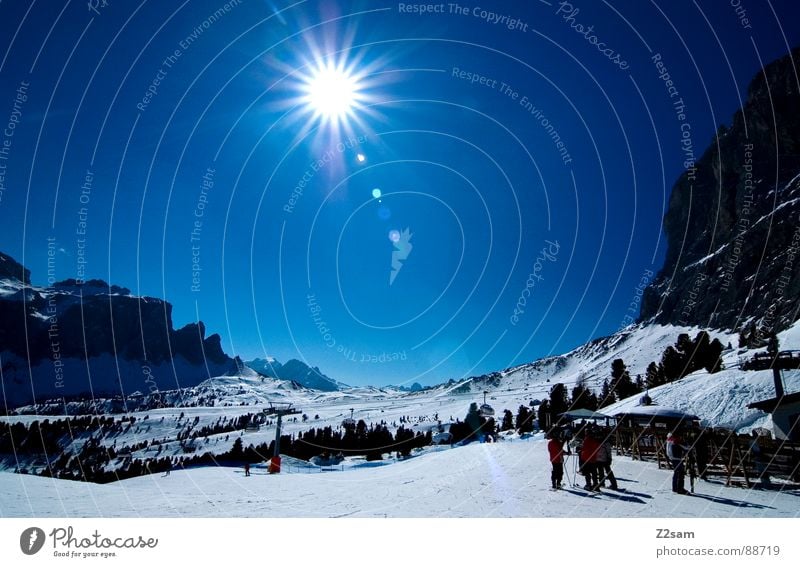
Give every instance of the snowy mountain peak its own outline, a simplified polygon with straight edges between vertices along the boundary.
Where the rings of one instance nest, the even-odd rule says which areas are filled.
[[[348,386],[325,375],[316,367],[312,367],[297,359],[291,359],[283,365],[272,356],[265,359],[256,359],[246,362],[246,366],[265,376],[295,382],[307,388],[328,392],[337,391]]]

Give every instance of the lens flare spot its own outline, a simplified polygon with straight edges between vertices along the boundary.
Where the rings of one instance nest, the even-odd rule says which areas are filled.
[[[385,206],[381,206],[378,211],[378,217],[382,220],[388,220],[391,216],[391,212],[389,208]]]
[[[389,233],[389,239],[394,243],[395,243],[399,242],[400,238],[400,232],[397,230],[392,229]]]
[[[381,190],[377,188],[376,188],[372,190],[372,194],[373,198],[377,199],[381,198],[382,194]]]
[[[356,156],[356,158],[359,163],[363,163],[366,161],[366,157],[364,154],[360,153],[359,152]]]

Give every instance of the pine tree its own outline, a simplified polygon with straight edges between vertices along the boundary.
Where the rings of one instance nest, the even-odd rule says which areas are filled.
[[[599,407],[602,408],[610,405],[616,402],[616,397],[612,388],[608,381],[609,380],[604,380],[599,398]]]
[[[470,405],[464,420],[469,428],[470,432],[469,438],[477,437],[481,431],[482,427],[486,420],[481,415],[477,403],[473,402]]]
[[[764,332],[763,328],[759,328],[753,320],[747,326],[742,328],[739,335],[739,348],[760,348],[767,345],[767,341],[765,339],[770,333]]]
[[[693,342],[686,367],[683,374],[684,376],[707,366],[713,367],[715,362],[708,359],[713,355],[710,345],[711,342],[709,334],[705,331],[700,331],[696,336]]]
[[[588,394],[586,397],[587,401],[586,402],[586,408],[592,411],[596,411],[599,407],[599,401],[597,396],[592,390],[588,390]]]
[[[630,375],[624,362],[622,359],[615,359],[612,363],[611,380],[611,387],[617,399],[621,400],[636,394],[639,391],[631,379]]]
[[[637,374],[637,377],[634,383],[636,388],[636,393],[640,393],[644,391],[646,387],[645,382],[641,375],[642,374]]]
[[[509,409],[504,410],[503,419],[501,425],[501,431],[508,431],[514,429],[514,418],[513,414]]]
[[[578,382],[573,388],[571,393],[570,406],[570,410],[583,409],[584,407],[584,399],[587,392],[587,388],[585,386],[582,382]]]
[[[516,429],[520,434],[533,432],[533,413],[526,405],[520,405],[516,419]]]
[[[558,415],[569,410],[569,405],[567,392],[567,388],[561,383],[557,383],[551,388],[549,400],[550,402],[549,406],[554,422]]]
[[[693,351],[694,345],[693,341],[690,339],[689,335],[685,333],[681,333],[678,337],[675,346],[676,350],[681,353],[687,355]]]
[[[718,339],[714,339],[710,344],[704,360],[704,368],[710,373],[716,373],[722,369],[722,360],[721,355],[724,348],[722,344]]]
[[[668,346],[665,350],[662,356],[661,365],[663,372],[664,379],[667,383],[672,382],[678,379],[682,376],[682,372],[684,368],[684,363],[683,358],[674,347]]]
[[[236,460],[240,460],[244,456],[243,443],[241,437],[237,437],[229,454],[230,458]]]
[[[645,384],[647,388],[654,388],[664,383],[665,383],[664,372],[663,367],[659,364],[654,363],[656,362],[651,362],[646,369],[645,380]]]
[[[597,397],[590,389],[586,387],[584,382],[580,381],[572,390],[570,409],[586,409],[594,411],[597,409],[598,405]]]
[[[548,430],[552,425],[550,409],[548,399],[541,402],[538,408],[538,415],[539,427],[544,430]]]
[[[747,326],[741,328],[738,337],[738,348],[745,348],[748,346],[750,335],[750,330]]]

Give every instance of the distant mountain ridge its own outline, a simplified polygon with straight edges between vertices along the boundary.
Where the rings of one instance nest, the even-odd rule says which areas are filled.
[[[0,401],[11,407],[50,398],[80,395],[95,396],[139,392],[150,393],[196,385],[208,378],[235,371],[234,361],[223,352],[219,335],[205,336],[205,325],[201,322],[188,324],[180,329],[173,329],[171,304],[160,299],[130,295],[130,290],[98,280],[83,282],[67,280],[45,287],[30,285],[30,271],[6,254],[0,253],[0,355],[3,391],[0,395]]]
[[[291,359],[283,365],[275,359],[256,359],[244,363],[245,365],[259,373],[269,377],[295,382],[307,388],[328,392],[337,391],[348,386],[325,375],[316,367],[311,367],[298,359]]]

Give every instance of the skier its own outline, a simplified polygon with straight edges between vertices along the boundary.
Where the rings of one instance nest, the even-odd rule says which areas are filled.
[[[248,477],[250,476],[250,465],[251,464],[247,463],[244,466],[245,476]]]
[[[752,439],[749,448],[758,476],[762,486],[770,486],[771,481],[763,455],[758,431],[754,429],[751,433]]]
[[[585,490],[595,491],[599,491],[599,485],[597,475],[597,454],[600,447],[600,444],[596,437],[594,432],[588,428],[586,428],[582,445],[579,454],[582,465],[581,471],[584,476],[586,481]]]
[[[698,473],[702,480],[707,480],[707,469],[709,457],[709,438],[710,433],[706,430],[696,425],[693,430],[693,438],[692,447],[694,448],[695,460]]]
[[[666,449],[667,456],[673,466],[672,491],[679,494],[688,494],[684,487],[685,473],[685,459],[690,449],[684,445],[682,440],[677,431],[673,431],[667,436]]]
[[[618,484],[611,468],[612,456],[612,446],[607,436],[599,447],[596,455],[596,466],[598,483],[601,487],[605,487],[605,480],[608,479],[611,490],[618,490]]]
[[[571,425],[567,424],[561,432],[560,435],[566,449],[566,454],[571,455],[570,444],[573,438],[573,431]]]
[[[561,441],[556,434],[551,434],[547,446],[552,467],[551,477],[552,487],[555,491],[561,487],[563,476],[563,447]]]

